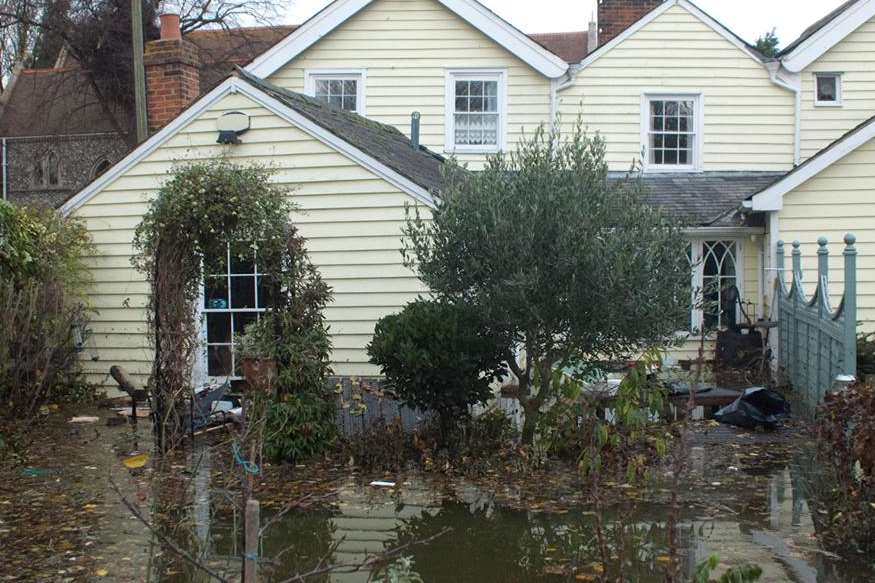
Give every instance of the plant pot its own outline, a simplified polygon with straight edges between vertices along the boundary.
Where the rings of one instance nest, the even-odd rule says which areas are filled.
[[[254,389],[269,390],[272,386],[277,376],[277,365],[275,359],[263,358],[244,358],[242,361],[242,369],[244,378],[249,388]]]

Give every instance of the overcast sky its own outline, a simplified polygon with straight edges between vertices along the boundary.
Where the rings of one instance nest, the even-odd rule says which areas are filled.
[[[800,34],[805,28],[838,6],[843,0],[697,0],[696,4],[748,41],[753,42],[758,36],[774,27],[783,45],[787,44]],[[540,32],[584,30],[595,10],[596,0],[480,0],[488,7],[525,32]],[[300,23],[329,3],[331,0],[288,0],[292,3],[286,20],[290,23]]]

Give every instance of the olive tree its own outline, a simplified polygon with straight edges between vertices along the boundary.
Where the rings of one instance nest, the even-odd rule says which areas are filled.
[[[481,172],[469,172],[451,163],[437,208],[426,217],[415,208],[409,209],[404,244],[405,261],[436,294],[475,306],[502,342],[508,367],[518,379],[521,405],[525,413],[524,443],[532,443],[540,410],[555,396],[554,372],[563,368],[632,357],[644,350],[673,342],[678,323],[689,310],[690,269],[681,225],[644,201],[642,185],[632,172],[617,180],[609,176],[603,139],[587,135],[580,122],[568,136],[542,129],[522,141],[512,153],[492,155]]]

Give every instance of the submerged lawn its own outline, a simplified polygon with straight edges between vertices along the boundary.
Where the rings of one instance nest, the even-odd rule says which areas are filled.
[[[453,529],[427,545],[412,545],[407,551],[425,582],[593,581],[600,569],[593,534],[593,513],[573,468],[556,464],[547,471],[523,476],[508,465],[475,479],[440,474],[362,475],[344,464],[321,462],[301,466],[267,467],[257,488],[265,523],[290,501],[306,499],[267,528],[262,550],[264,580],[277,581],[314,567],[329,554],[334,562],[355,563],[367,555]],[[212,436],[213,448],[202,438],[194,449],[157,464],[153,458],[142,468],[126,469],[122,459],[151,449],[149,424],[141,422],[137,433],[129,427],[106,427],[109,411],[61,411],[41,420],[25,440],[16,444],[21,457],[6,456],[0,477],[0,580],[47,581],[146,581],[204,581],[173,553],[163,549],[123,505],[111,484],[116,482],[126,498],[138,505],[161,531],[230,580],[239,579],[240,555],[234,515],[226,501],[234,492],[227,451],[220,434]],[[738,431],[704,422],[696,425],[689,478],[682,488],[682,549],[685,573],[713,553],[729,566],[751,561],[764,569],[763,581],[872,581],[875,577],[871,557],[837,555],[821,549],[816,534],[829,517],[809,507],[809,500],[821,487],[807,429],[795,426],[770,435]],[[626,558],[625,576],[631,581],[661,581],[666,555],[667,492],[657,484],[646,491],[616,483],[610,487],[611,505],[606,517],[615,554]],[[367,582],[369,573],[336,573],[314,581]],[[72,415],[100,415],[101,421],[93,424],[69,424]],[[393,489],[369,486],[375,478],[397,483]]]

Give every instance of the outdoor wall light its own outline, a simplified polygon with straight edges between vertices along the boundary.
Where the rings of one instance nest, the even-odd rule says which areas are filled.
[[[250,116],[242,112],[228,112],[219,117],[216,122],[217,129],[219,132],[217,143],[225,145],[233,145],[242,143],[239,137],[250,129]]]

